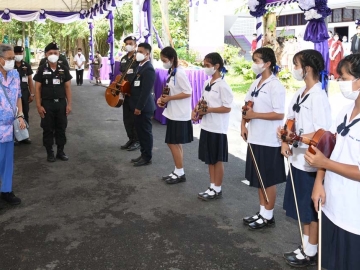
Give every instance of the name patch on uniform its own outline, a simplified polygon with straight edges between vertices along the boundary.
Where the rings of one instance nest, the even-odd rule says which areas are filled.
[[[128,74],[133,74],[133,69],[129,69],[127,73]]]
[[[28,78],[25,76],[23,77],[22,78],[22,82],[28,83],[26,82],[28,82]]]
[[[122,63],[126,63],[126,60],[124,59],[120,62]]]
[[[53,74],[49,71],[45,71],[44,70],[43,75],[50,75]]]
[[[140,81],[139,80],[135,80],[134,82],[134,86],[138,87],[139,85],[140,87]]]
[[[60,79],[58,79],[54,78],[53,80],[53,84],[56,85],[56,84],[60,84]]]

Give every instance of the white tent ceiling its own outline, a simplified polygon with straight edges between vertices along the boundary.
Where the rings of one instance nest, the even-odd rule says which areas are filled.
[[[0,10],[7,8],[11,10],[28,10],[37,11],[43,9],[46,11],[54,11],[75,12],[79,11],[82,9],[88,9],[88,4],[93,4],[91,3],[96,1],[89,0],[0,0]]]

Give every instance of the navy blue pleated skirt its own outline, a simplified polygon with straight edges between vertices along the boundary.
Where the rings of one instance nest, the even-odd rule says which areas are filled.
[[[337,226],[322,212],[322,267],[328,270],[351,270],[360,269],[360,252],[359,254],[360,246],[360,235],[356,235],[344,230]],[[357,213],[353,213],[354,215],[359,214]]]
[[[285,171],[284,158],[281,152],[281,147],[273,147],[251,144],[252,149],[254,154],[256,163],[259,169],[261,177],[265,187],[266,188],[270,187],[277,184],[282,183],[286,181],[286,175]],[[250,182],[250,186],[261,188],[258,175],[256,169],[250,150],[248,145],[246,160],[245,174],[245,178]]]
[[[315,210],[313,202],[311,198],[313,188],[316,176],[316,172],[308,172],[300,170],[291,165],[293,175],[295,191],[299,210],[300,221],[304,223],[309,223],[313,221],[318,221],[317,214]],[[286,212],[286,216],[288,216],[298,221],[295,203],[291,180],[289,171],[287,178],[284,199],[283,204],[283,208]]]
[[[199,144],[198,154],[198,158],[206,164],[210,164],[213,165],[220,161],[223,162],[228,162],[228,148],[227,135],[218,133],[209,132],[205,130],[201,129]]]
[[[184,144],[189,143],[193,141],[193,128],[191,120],[187,121],[176,121],[168,119],[167,120],[167,127],[166,132],[165,143],[170,144]]]

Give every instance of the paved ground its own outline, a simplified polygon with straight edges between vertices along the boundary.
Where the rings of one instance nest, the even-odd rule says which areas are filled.
[[[34,103],[31,108],[31,131],[32,145],[21,145],[16,148],[15,159],[14,192],[24,201],[20,206],[12,207],[0,204],[0,270],[15,269],[37,270],[54,269],[92,269],[96,270],[109,269],[167,269],[172,270],[219,269],[262,269],[290,269],[282,258],[282,252],[291,250],[299,244],[298,224],[285,217],[282,207],[283,185],[279,186],[278,199],[275,210],[276,228],[260,231],[250,231],[240,222],[243,216],[254,213],[259,209],[256,190],[247,186],[240,181],[244,179],[244,145],[235,129],[229,132],[230,157],[227,164],[223,187],[224,199],[212,202],[203,202],[197,199],[197,193],[206,189],[208,185],[207,167],[197,159],[197,153],[199,128],[195,127],[196,140],[184,147],[187,182],[172,186],[164,184],[160,179],[163,174],[171,172],[173,168],[172,157],[164,141],[166,127],[154,121],[153,125],[154,139],[154,150],[153,165],[134,169],[129,160],[138,156],[138,152],[121,151],[119,146],[127,140],[122,121],[122,110],[108,107],[104,99],[104,88],[91,86],[87,80],[82,87],[73,86],[73,111],[69,118],[67,134],[69,140],[64,152],[71,158],[68,162],[58,161],[54,163],[46,163],[46,154],[41,141],[42,135]]]

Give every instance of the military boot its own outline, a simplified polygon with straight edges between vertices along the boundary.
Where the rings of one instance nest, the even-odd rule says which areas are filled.
[[[63,161],[68,161],[69,158],[68,157],[64,152],[64,146],[58,146],[57,149],[57,153],[56,158],[57,158]]]
[[[54,151],[53,151],[52,147],[46,147],[47,155],[47,161],[50,162],[55,162],[56,160],[54,155]]]

